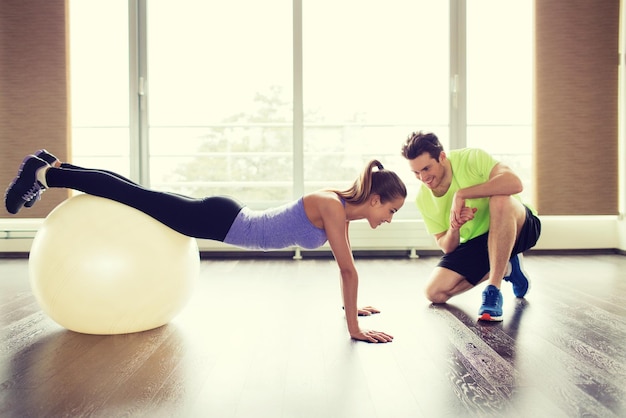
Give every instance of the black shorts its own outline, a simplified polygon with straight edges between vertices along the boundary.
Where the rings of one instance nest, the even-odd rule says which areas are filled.
[[[437,266],[446,268],[456,272],[463,276],[471,285],[476,285],[490,270],[488,250],[488,232],[459,245],[456,250],[443,256]],[[541,231],[541,222],[532,212],[527,206],[526,209],[526,219],[522,228],[520,235],[514,245],[511,256],[521,253],[533,247],[539,238]]]

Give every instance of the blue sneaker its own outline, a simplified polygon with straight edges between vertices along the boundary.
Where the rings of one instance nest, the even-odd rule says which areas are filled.
[[[529,282],[527,274],[524,270],[522,263],[522,255],[521,253],[514,256],[510,259],[509,265],[509,269],[506,276],[505,275],[504,280],[512,283],[513,293],[518,298],[523,298],[527,292],[529,287]]]
[[[40,149],[34,153],[34,157],[35,156],[45,161],[50,165],[52,165],[58,160],[57,157],[50,153],[44,149]],[[39,200],[41,199],[41,194],[46,189],[41,189],[32,199],[24,203],[24,207],[30,208]]]
[[[7,189],[5,195],[5,205],[8,212],[12,214],[17,214],[25,203],[37,198],[40,192],[44,188],[36,178],[37,169],[48,166],[47,162],[33,155],[29,155],[23,161],[19,169],[18,174],[11,183]]]
[[[492,285],[488,285],[482,294],[482,304],[479,310],[479,320],[488,321],[502,321],[502,308],[503,300],[502,295],[499,289]]]

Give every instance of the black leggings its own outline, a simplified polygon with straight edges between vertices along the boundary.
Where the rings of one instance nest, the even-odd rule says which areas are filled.
[[[96,196],[107,198],[128,205],[145,213],[182,234],[192,237],[219,241],[223,241],[237,215],[243,207],[241,203],[229,197],[219,196],[200,198],[194,198],[173,193],[150,190],[114,172],[103,170],[82,168],[64,162],[60,168],[51,167],[46,173],[46,181],[49,187],[60,187],[73,189]]]

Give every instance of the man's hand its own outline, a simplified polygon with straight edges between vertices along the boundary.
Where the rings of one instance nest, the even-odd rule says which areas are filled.
[[[450,224],[451,228],[455,229],[459,229],[467,222],[473,219],[477,208],[470,208],[465,205],[465,199],[462,198],[455,194],[450,212]]]
[[[462,207],[457,216],[454,212],[451,212],[450,220],[450,224],[451,228],[455,229],[459,229],[467,222],[473,219],[476,212],[478,208]]]

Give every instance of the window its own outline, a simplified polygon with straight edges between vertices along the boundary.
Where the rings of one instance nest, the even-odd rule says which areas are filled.
[[[533,2],[518,0],[483,0],[479,2],[467,2],[467,146],[482,148],[493,154],[496,158],[510,166],[524,181],[524,200],[529,201],[531,197],[532,136],[533,54],[532,44],[533,34]]]
[[[302,193],[325,187],[348,188],[369,159],[376,158],[402,176],[409,188],[409,202],[397,216],[412,219],[418,216],[412,201],[419,185],[400,155],[401,143],[415,129],[436,132],[446,147],[470,146],[485,148],[520,172],[528,189],[531,174],[532,6],[523,0],[467,2],[434,2],[426,0],[393,0],[384,3],[367,1],[239,0],[228,2],[208,0],[183,0],[175,2],[149,2],[142,0],[93,0],[89,2],[71,1],[73,140],[75,161],[128,173],[132,141],[143,140],[150,187],[197,196],[230,193],[253,207],[267,207],[288,201]],[[135,120],[131,117],[136,98],[129,109],[129,90],[138,81],[128,79],[129,67],[144,67],[143,94],[145,118],[138,121],[142,138],[136,138]],[[451,107],[451,57],[466,52],[466,101]],[[127,33],[118,29],[125,24],[144,41],[136,52]],[[452,33],[465,30],[466,48],[458,47]],[[139,9],[137,21],[129,10],[129,5]],[[466,113],[466,120],[453,115],[458,111]],[[460,143],[454,132],[463,132]],[[453,13],[461,6],[466,13]],[[457,21],[457,16],[466,16],[466,21]]]
[[[293,187],[292,146],[292,39],[291,2],[286,0],[246,1],[222,1],[185,0],[174,2],[152,2],[147,5],[148,57],[150,178],[152,187],[170,189],[197,196],[224,194],[234,195],[245,202],[262,205],[291,200]]]
[[[106,167],[123,175],[129,174],[129,46],[128,31],[118,29],[128,26],[128,3],[122,0],[92,0],[88,2],[82,1],[71,1],[69,10],[70,14],[70,47],[72,126],[72,160],[75,164],[85,166]]]
[[[330,186],[344,188],[350,184],[370,159],[379,159],[386,167],[395,171],[406,181],[410,196],[416,195],[418,183],[400,154],[401,144],[411,132],[417,129],[436,131],[444,141],[448,136],[449,116],[449,10],[446,2],[399,0],[382,3],[378,2],[318,0],[304,3],[303,14],[304,95],[304,175],[306,192]],[[417,210],[409,203],[397,216],[402,216]]]

